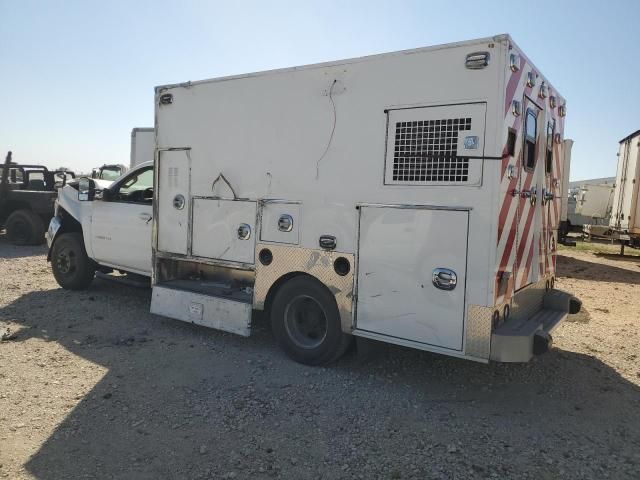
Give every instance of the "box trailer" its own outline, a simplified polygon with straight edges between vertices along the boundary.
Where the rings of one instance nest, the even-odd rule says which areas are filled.
[[[575,246],[575,243],[568,238],[568,234],[571,230],[571,224],[569,217],[571,208],[569,194],[569,184],[571,160],[571,152],[574,141],[570,139],[563,140],[562,157],[561,161],[562,167],[560,187],[560,215],[557,234],[559,243],[570,246]],[[575,202],[572,207],[575,209]]]
[[[155,133],[153,128],[145,128],[137,127],[132,129],[131,136],[130,168],[145,162],[154,160],[155,144]]]
[[[479,361],[526,361],[549,347],[549,332],[571,311],[579,310],[579,301],[555,288],[557,235],[563,183],[565,100],[506,34],[484,39],[299,67],[156,87],[155,100],[156,151],[153,228],[152,313],[248,336],[252,329],[252,310],[268,310],[276,340],[295,361],[322,365],[341,356],[353,335]]]
[[[640,238],[640,218],[639,211],[640,197],[638,193],[640,182],[640,129],[624,138],[620,142],[616,177],[613,198],[613,208],[610,221],[610,225],[614,233],[624,240],[629,240],[636,245]]]

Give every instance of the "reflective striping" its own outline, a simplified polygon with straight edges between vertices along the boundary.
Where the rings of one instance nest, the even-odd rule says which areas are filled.
[[[510,109],[513,99],[522,99],[526,96],[532,98],[536,87],[527,86],[525,80],[529,72],[536,73],[526,56],[519,54],[519,70],[511,74],[507,82],[504,104],[505,123],[504,144],[500,173],[500,178],[502,197],[498,213],[496,267],[494,298],[496,304],[509,301],[514,291],[528,284],[530,279],[549,273],[555,266],[555,254],[550,247],[550,240],[558,224],[560,195],[553,185],[553,178],[560,180],[560,146],[554,142],[553,146],[554,156],[553,172],[547,176],[545,171],[544,160],[546,149],[541,147],[542,130],[538,131],[536,168],[534,172],[525,171],[522,167],[523,143],[522,138],[523,116],[514,116]],[[564,126],[564,118],[556,119],[555,111],[549,106],[549,98],[538,98],[536,94],[533,103],[541,108],[541,124],[552,117],[556,122],[556,132],[562,134]],[[514,188],[522,191],[531,189],[532,184],[536,185],[539,196],[537,203],[533,207],[527,199],[512,195]],[[515,129],[517,137],[516,148],[513,156],[508,155],[508,142],[509,128]],[[556,194],[554,199],[542,206],[542,192],[543,188]],[[509,164],[515,164],[521,178],[508,179]],[[500,285],[502,272],[512,270],[508,286]],[[563,100],[558,97],[558,105]],[[543,209],[538,214],[537,208]],[[538,265],[533,265],[535,260]]]

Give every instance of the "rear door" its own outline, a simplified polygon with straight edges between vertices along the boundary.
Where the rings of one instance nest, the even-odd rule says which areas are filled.
[[[540,234],[542,223],[542,189],[544,177],[544,163],[541,159],[543,152],[541,143],[544,118],[541,108],[529,98],[525,96],[523,101],[524,109],[524,122],[522,156],[518,164],[519,173],[518,178],[519,186],[517,190],[518,195],[517,206],[516,256],[514,268],[515,276],[515,290],[521,288],[536,280],[539,276]]]
[[[358,258],[357,311],[356,325],[358,329],[454,350],[462,350],[464,322],[466,267],[469,214],[467,210],[443,210],[424,207],[384,206],[361,206],[360,211],[360,233]]]

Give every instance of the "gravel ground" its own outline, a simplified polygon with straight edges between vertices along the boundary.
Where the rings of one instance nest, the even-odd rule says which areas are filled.
[[[392,346],[375,345],[366,356],[352,352],[330,368],[305,367],[289,360],[276,346],[266,322],[257,317],[255,333],[247,339],[148,314],[150,292],[97,280],[88,292],[66,292],[57,286],[46,263],[44,247],[12,247],[0,236],[0,333],[9,328],[15,336],[0,343],[0,478],[39,479],[343,478],[438,479],[498,478],[539,479],[640,478],[640,337],[638,332],[640,303],[640,260],[618,259],[565,249],[559,260],[559,286],[578,295],[584,300],[584,312],[569,318],[555,333],[555,349],[525,365],[480,364]]]

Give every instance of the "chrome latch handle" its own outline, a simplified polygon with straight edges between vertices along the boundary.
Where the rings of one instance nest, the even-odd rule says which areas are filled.
[[[243,240],[247,240],[250,238],[251,234],[251,226],[245,223],[243,223],[238,226],[237,233],[238,239]]]
[[[435,287],[442,290],[452,290],[456,288],[457,282],[457,275],[453,270],[445,268],[437,268],[433,270],[432,278],[432,282]]]

